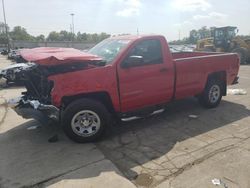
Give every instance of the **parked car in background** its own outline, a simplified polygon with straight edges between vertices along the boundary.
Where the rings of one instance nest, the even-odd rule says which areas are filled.
[[[24,63],[20,63],[18,64],[13,64],[9,66],[5,67],[5,68],[0,70],[0,78],[2,78],[6,79],[6,85],[8,85],[10,83],[20,83],[22,82],[21,77],[20,73],[19,75],[20,70],[28,66],[28,64]]]
[[[1,51],[1,55],[8,55],[8,50],[6,49],[2,49]]]
[[[10,60],[14,59],[15,55],[16,57],[17,50],[10,50],[10,52],[8,52],[8,59],[12,59]]]

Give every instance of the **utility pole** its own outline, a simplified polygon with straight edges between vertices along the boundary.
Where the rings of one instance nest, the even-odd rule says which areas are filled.
[[[8,29],[6,19],[5,11],[4,0],[2,0],[3,15],[4,17],[5,30],[6,32],[7,43],[8,53],[10,50],[9,37],[8,33]]]
[[[139,29],[137,27],[137,35],[139,35]]]
[[[73,38],[74,36],[74,15],[76,14],[72,13],[70,14],[72,18],[72,28]]]

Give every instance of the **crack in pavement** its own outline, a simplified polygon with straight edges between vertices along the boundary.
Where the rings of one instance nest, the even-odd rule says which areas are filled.
[[[164,177],[166,178],[160,181],[156,183],[158,184],[154,184],[154,186],[158,185],[163,182],[167,180],[168,179],[173,178],[170,182],[170,186],[171,188],[171,183],[174,179],[185,171],[190,169],[191,168],[195,165],[197,165],[208,159],[213,157],[219,154],[227,151],[232,150],[236,148],[240,148],[237,144],[246,140],[250,138],[249,136],[248,138],[240,140],[239,142],[229,145],[225,147],[223,147],[212,152],[200,158],[195,160],[192,162],[187,164],[180,168],[175,172],[167,176]]]
[[[117,151],[122,153],[122,158],[126,158],[130,161],[141,167],[143,169],[147,171],[151,171],[150,174],[152,173],[158,175],[157,171],[164,170],[169,170],[170,174],[166,175],[159,175],[164,178],[153,183],[150,187],[152,187],[156,186],[165,181],[169,179],[174,179],[179,175],[183,173],[184,171],[189,169],[193,166],[199,164],[208,159],[216,155],[236,148],[240,148],[239,144],[245,141],[250,138],[250,137],[244,138],[233,135],[232,136],[225,138],[220,139],[208,144],[207,145],[195,150],[189,152],[185,151],[185,154],[181,154],[172,158],[165,156],[167,160],[162,163],[155,163],[152,159],[153,164],[157,165],[161,168],[157,169],[144,166],[141,162],[133,158],[130,154],[125,151]],[[192,161],[187,164],[183,165],[182,167],[178,167],[174,164],[173,160],[178,157],[189,155],[191,155],[196,152],[205,149],[210,146],[230,139],[233,140],[233,143],[217,149],[208,153],[201,157]],[[119,147],[118,148],[123,149],[121,148],[126,148],[126,150],[130,150],[136,152],[138,152],[138,145],[143,146],[150,148],[151,151],[156,151],[160,152],[155,148],[142,144],[143,142],[137,136],[136,141],[139,143],[137,143],[137,147],[130,148],[127,144],[123,145]],[[119,162],[117,165],[117,161],[112,159],[112,156],[106,156],[106,152],[108,151],[104,151],[104,155],[115,164],[115,165],[123,174],[125,169],[119,167]],[[162,164],[166,162],[170,163],[173,167],[174,168],[167,168],[162,165]],[[98,148],[103,152],[103,148],[101,145],[97,145]],[[133,184],[133,177],[131,180],[129,177],[125,175]],[[144,156],[148,152],[141,151],[141,152]],[[115,148],[116,151],[118,149],[116,148]]]
[[[243,140],[241,139],[247,139],[250,137],[246,138],[242,138],[233,136],[231,137],[229,137],[217,140],[206,145],[202,147],[201,147],[198,149],[188,152],[189,151],[183,151],[187,153],[183,154],[181,154],[171,158],[168,159],[171,160],[178,158],[182,156],[190,155],[198,151],[200,151],[207,148],[208,147],[215,144],[220,142],[223,141],[230,139],[236,139],[241,140],[237,143],[239,143]]]
[[[23,188],[28,188],[26,187],[33,188],[43,187],[43,183],[44,184],[54,179],[58,178],[67,174],[71,173],[80,169],[88,166],[102,161],[106,159],[104,158],[102,159],[88,163],[84,165],[78,167],[67,171],[59,174],[40,181],[33,184],[23,186]]]
[[[7,100],[2,96],[0,96],[0,99],[3,99],[4,101],[4,103],[2,104],[0,104],[0,107],[3,107],[4,109],[4,113],[2,119],[0,121],[0,126],[3,124],[7,116],[8,110]]]

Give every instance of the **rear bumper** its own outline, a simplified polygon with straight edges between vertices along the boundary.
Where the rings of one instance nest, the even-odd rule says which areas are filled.
[[[235,78],[232,83],[232,85],[238,84],[239,76],[235,77]]]
[[[46,105],[41,103],[37,100],[25,100],[22,98],[15,98],[17,99],[12,99],[8,101],[8,106],[14,109],[16,113],[26,119],[34,119],[38,121],[43,124],[47,124],[50,120],[59,121],[59,112],[60,112],[58,108],[52,105]]]

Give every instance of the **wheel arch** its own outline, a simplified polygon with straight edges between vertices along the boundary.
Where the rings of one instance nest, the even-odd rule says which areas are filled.
[[[95,100],[103,104],[111,114],[115,113],[115,111],[110,95],[109,96],[108,92],[102,91],[100,91],[98,92],[85,93],[69,96],[64,96],[62,99],[62,104],[63,109],[64,109],[71,103],[76,100],[83,98]]]
[[[222,94],[224,96],[226,96],[227,92],[227,76],[226,71],[217,71],[219,72],[214,72],[209,74],[207,78],[207,82],[209,82],[211,80],[217,80],[222,82],[223,89]]]

